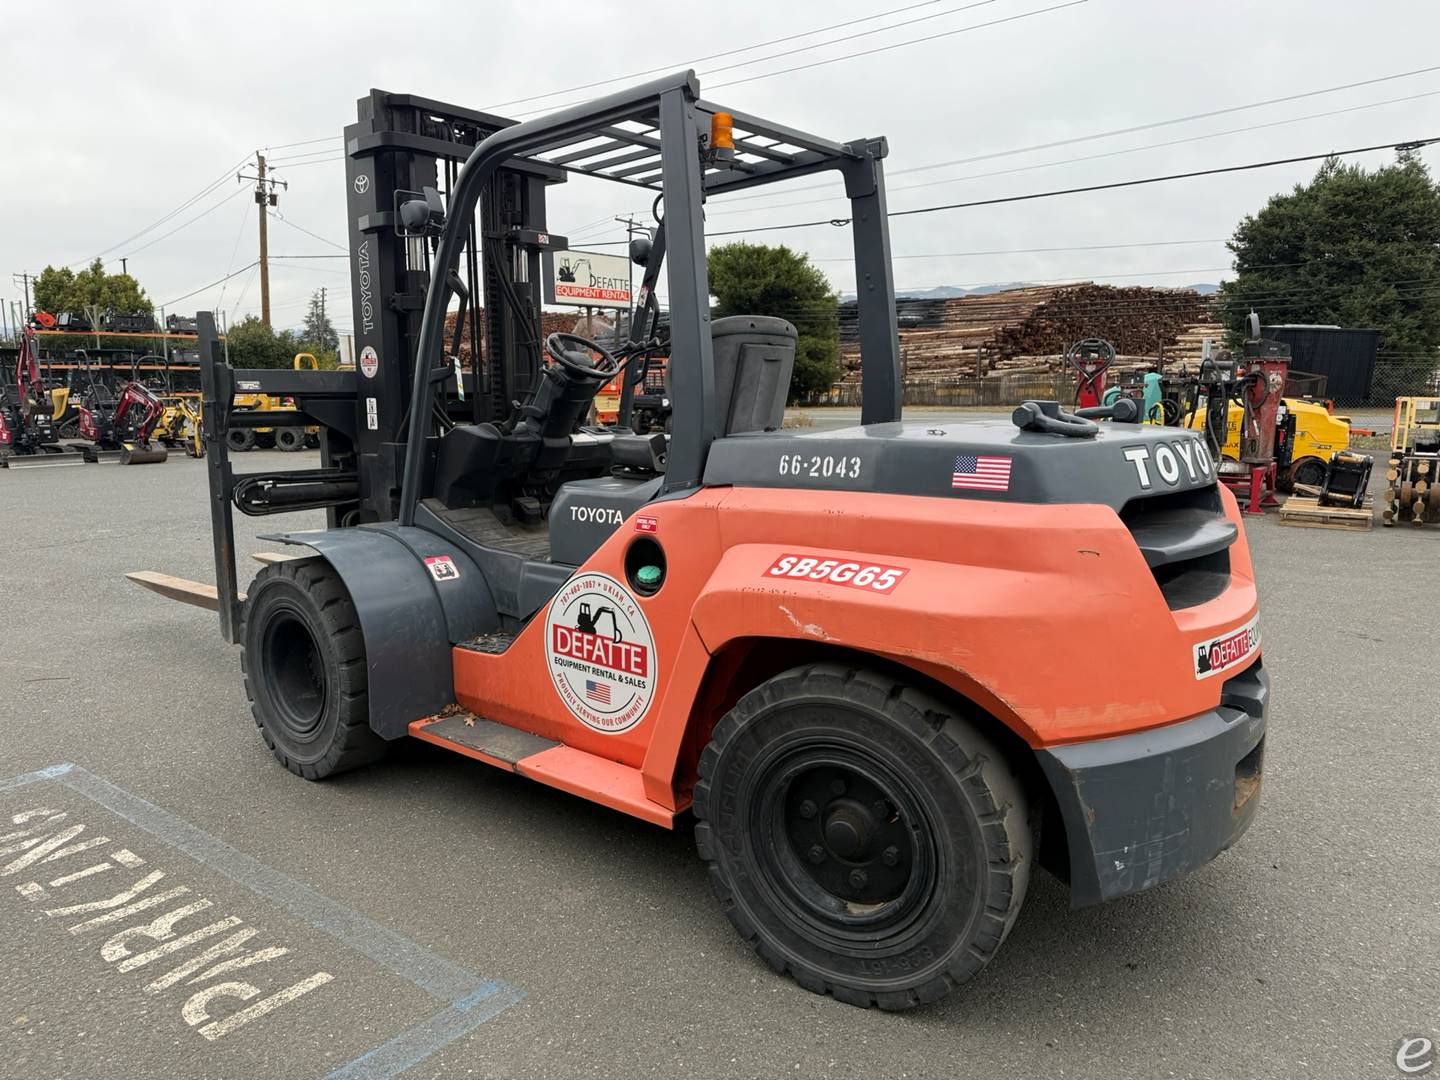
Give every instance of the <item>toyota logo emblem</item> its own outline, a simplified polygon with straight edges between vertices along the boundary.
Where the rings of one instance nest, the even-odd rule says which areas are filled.
[[[365,174],[361,174],[356,177],[353,184],[356,194],[363,194],[368,190],[370,183],[369,176]]]

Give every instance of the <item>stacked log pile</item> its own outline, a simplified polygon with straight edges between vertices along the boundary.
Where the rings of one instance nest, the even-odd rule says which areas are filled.
[[[998,293],[943,300],[897,302],[902,367],[908,381],[994,374],[1050,373],[1063,367],[1063,351],[1069,344],[1089,336],[1110,340],[1121,357],[1152,365],[1163,349],[1167,363],[1199,359],[1202,339],[1208,335],[1219,343],[1224,329],[1212,324],[1208,298],[1190,290],[1106,286],[1084,283],[1072,285],[1024,287]],[[854,306],[841,308],[841,348],[842,382],[858,381],[860,362]]]

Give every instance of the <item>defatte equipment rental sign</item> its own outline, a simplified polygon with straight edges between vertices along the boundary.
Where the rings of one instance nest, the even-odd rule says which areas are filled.
[[[543,252],[544,282],[544,298],[547,303],[586,306],[625,308],[631,307],[630,268],[627,257],[586,251]]]

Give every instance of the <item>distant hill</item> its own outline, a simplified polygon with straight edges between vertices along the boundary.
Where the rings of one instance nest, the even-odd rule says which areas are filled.
[[[930,300],[939,300],[980,295],[989,295],[1012,289],[1029,287],[1034,283],[1017,281],[1005,283],[985,285],[972,288],[944,285],[921,289],[897,289],[896,298]],[[1218,292],[1218,285],[1214,283],[1199,283],[1180,287],[1190,289],[1202,295],[1212,295]],[[856,298],[856,294],[851,292],[841,292],[840,302],[853,302]]]

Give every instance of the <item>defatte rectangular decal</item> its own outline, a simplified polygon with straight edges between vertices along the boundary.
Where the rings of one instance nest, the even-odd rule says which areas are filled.
[[[887,594],[893,591],[908,572],[908,568],[833,558],[783,554],[765,572],[766,577],[810,581],[841,585],[876,593]]]
[[[1260,642],[1257,615],[1242,627],[1198,643],[1193,648],[1194,671],[1196,679],[1204,679],[1236,668],[1258,649]]]

